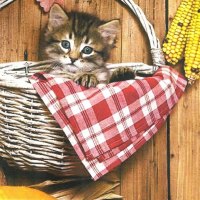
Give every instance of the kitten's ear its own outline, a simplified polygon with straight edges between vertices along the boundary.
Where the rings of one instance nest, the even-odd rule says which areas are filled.
[[[50,31],[57,27],[61,26],[62,25],[66,25],[68,20],[68,16],[67,15],[64,11],[58,4],[54,4],[50,11],[49,15],[48,28]]]
[[[98,30],[103,38],[104,38],[105,42],[110,45],[114,45],[117,34],[119,29],[119,24],[120,26],[119,20],[115,19],[115,20],[110,21],[98,27]]]

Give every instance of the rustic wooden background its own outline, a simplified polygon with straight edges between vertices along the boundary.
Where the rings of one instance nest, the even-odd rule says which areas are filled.
[[[117,169],[122,184],[115,191],[123,196],[127,200],[162,200],[166,199],[179,200],[200,200],[200,97],[200,81],[197,81],[193,86],[188,87],[184,95],[176,106],[167,122],[155,137],[145,145],[129,159]],[[24,59],[24,52],[28,51],[28,60],[38,60],[39,35],[47,20],[47,14],[43,13],[35,0],[16,0],[16,1],[0,11],[0,62],[20,61]],[[127,62],[129,61],[151,63],[148,41],[143,31],[136,18],[124,7],[118,2],[114,0],[65,0],[65,8],[69,11],[72,9],[97,14],[100,18],[105,19],[120,18],[122,23],[117,46],[113,51],[111,61],[114,62]],[[162,41],[178,6],[181,0],[134,0],[142,9],[154,27],[158,37]],[[20,185],[27,182],[29,179],[37,181],[41,176],[35,176],[31,173],[23,172],[8,167],[4,161],[0,161],[0,169],[2,166],[8,183],[12,185]],[[3,184],[3,177],[0,173],[0,183]],[[176,69],[180,69],[183,65],[179,64]]]

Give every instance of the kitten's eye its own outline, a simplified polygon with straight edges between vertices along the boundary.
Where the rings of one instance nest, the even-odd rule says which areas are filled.
[[[82,49],[82,53],[87,54],[91,54],[93,52],[93,48],[89,47],[90,46],[86,46]]]
[[[61,42],[61,46],[66,49],[70,49],[70,42],[66,40],[62,40]]]

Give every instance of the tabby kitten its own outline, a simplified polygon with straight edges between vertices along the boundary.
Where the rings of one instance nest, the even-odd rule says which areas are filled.
[[[95,87],[99,83],[107,83],[111,81],[117,81],[121,79],[127,71],[122,69],[115,73],[111,76],[109,72],[105,66],[105,61],[109,58],[110,50],[114,47],[119,25],[119,20],[103,21],[96,17],[85,13],[77,12],[66,13],[59,5],[55,4],[50,11],[49,18],[46,31],[45,30],[44,41],[42,51],[43,59],[50,59],[54,60],[49,70],[50,71],[60,70],[61,71],[65,70],[74,74],[73,80],[77,83],[83,86],[88,87]]]

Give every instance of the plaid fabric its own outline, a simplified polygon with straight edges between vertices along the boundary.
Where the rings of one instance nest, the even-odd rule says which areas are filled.
[[[146,78],[142,80],[131,80],[108,84],[107,86],[87,89],[74,83],[73,81],[55,77],[49,74],[43,73],[38,73],[34,75],[30,79],[34,87],[68,138],[82,162],[91,175],[94,180],[96,180],[117,166],[129,157],[156,133],[165,121],[171,110],[183,93],[186,85],[186,80],[174,70],[168,66],[164,66],[155,73],[153,77]]]

